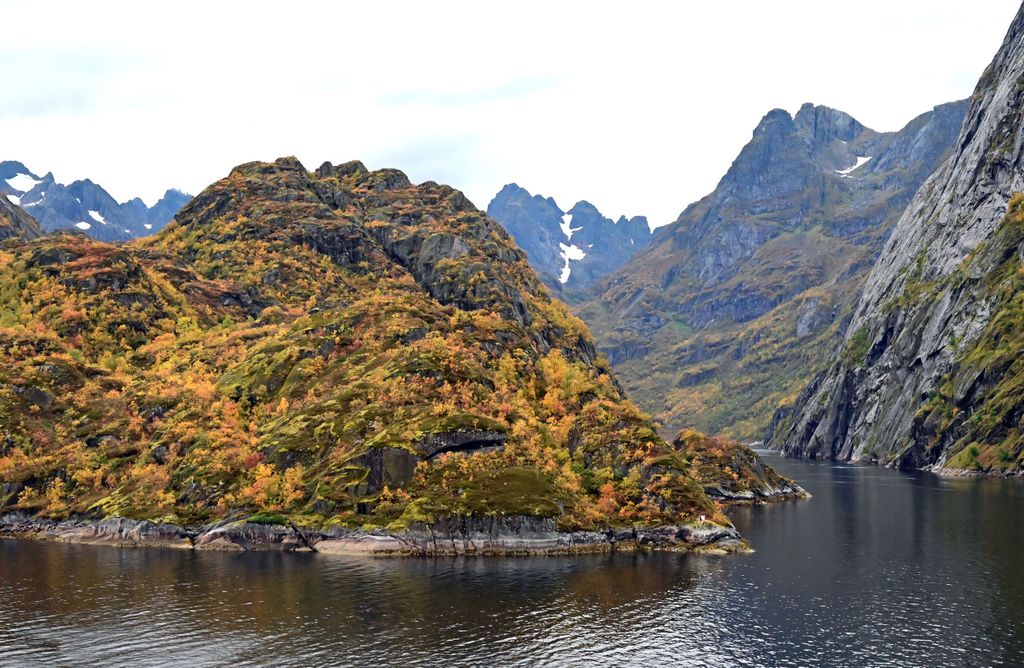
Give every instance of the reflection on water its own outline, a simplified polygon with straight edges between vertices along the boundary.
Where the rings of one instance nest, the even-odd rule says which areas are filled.
[[[772,459],[772,463],[813,492],[812,500],[734,510],[733,519],[758,550],[754,555],[722,558],[666,554],[624,554],[567,558],[375,559],[306,555],[202,553],[170,550],[133,550],[0,540],[0,664],[173,665],[661,665],[764,666],[787,665],[1022,665],[1024,654],[1024,484],[1004,481],[943,479],[867,468]]]

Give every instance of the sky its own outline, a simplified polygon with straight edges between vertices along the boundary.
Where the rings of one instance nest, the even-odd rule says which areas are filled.
[[[585,198],[610,217],[646,215],[655,227],[673,221],[686,205],[713,189],[764,114],[773,107],[795,112],[804,101],[842,109],[877,131],[895,130],[936,104],[967,97],[999,46],[1019,4],[1014,0],[925,0],[662,2],[309,2],[0,2],[4,32],[0,46],[0,159],[19,159],[39,175],[51,170],[61,182],[90,177],[122,201],[138,195],[151,204],[170,186],[195,194],[240,163],[295,154],[308,168],[360,158],[369,168],[398,167],[415,182],[433,180],[459,187],[481,209],[509,181],[553,198],[564,209]]]

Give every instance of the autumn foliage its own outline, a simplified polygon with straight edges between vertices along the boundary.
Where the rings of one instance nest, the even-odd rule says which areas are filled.
[[[157,237],[123,246],[96,243],[74,233],[5,245],[0,260],[0,506],[52,516],[128,516],[186,523],[275,512],[300,522],[398,527],[451,514],[524,514],[554,517],[565,528],[679,521],[716,510],[687,472],[657,466],[657,459],[673,452],[646,417],[624,398],[583,324],[545,291],[505,232],[451,188],[429,183],[414,187],[394,169],[368,173],[358,162],[308,172],[292,158],[241,166],[202,193]]]

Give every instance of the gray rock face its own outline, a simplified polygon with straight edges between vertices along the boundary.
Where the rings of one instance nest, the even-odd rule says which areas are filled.
[[[0,162],[0,192],[12,198],[47,231],[66,229],[77,229],[96,239],[104,241],[120,241],[147,236],[162,229],[192,197],[177,190],[168,190],[158,203],[149,209],[138,197],[120,205],[100,186],[87,179],[64,185],[56,182],[51,173],[39,178],[19,161]]]
[[[504,227],[526,253],[530,263],[547,285],[561,293],[564,289],[575,293],[584,290],[622,266],[631,257],[648,246],[652,237],[646,217],[638,216],[628,219],[623,216],[616,221],[607,218],[589,202],[579,201],[567,211],[562,211],[553,199],[531,194],[517,184],[508,184],[493,198],[486,212]],[[585,255],[580,259],[566,256],[562,246],[574,245]],[[564,285],[560,280],[567,261],[571,270]],[[567,221],[573,232],[568,238],[561,227]]]
[[[848,329],[843,354],[802,392],[791,415],[777,415],[768,444],[791,455],[845,459],[873,459],[910,468],[943,467],[953,453],[951,446],[967,429],[984,392],[978,382],[992,384],[1000,380],[990,370],[986,381],[965,357],[1000,308],[993,287],[1008,259],[1021,256],[1021,240],[1000,230],[1011,195],[1024,189],[1022,113],[1024,102],[1024,9],[1016,16],[1000,49],[976,87],[952,156],[926,181],[900,219],[867,280]],[[929,425],[936,402],[953,405],[939,430]],[[946,434],[945,438],[928,438],[938,433]]]
[[[806,103],[794,117],[782,110],[772,110],[761,121],[747,144],[713,193],[687,208],[677,221],[658,233],[651,253],[636,258],[640,265],[663,253],[672,253],[673,263],[658,268],[665,272],[650,290],[677,286],[685,291],[682,304],[674,300],[660,305],[679,314],[691,325],[700,329],[722,319],[745,322],[770,310],[780,302],[817,283],[822,277],[789,272],[781,276],[783,283],[766,285],[753,281],[731,282],[749,270],[772,268],[790,258],[766,257],[767,250],[756,256],[770,240],[818,227],[826,236],[880,249],[880,237],[864,235],[864,231],[895,223],[895,217],[948,149],[963,117],[965,103],[945,104],[911,122],[898,133],[877,133],[841,111]],[[626,266],[619,275],[631,272],[633,266]]]
[[[531,265],[541,276],[546,283],[556,282],[560,274],[563,263],[559,242],[565,242],[561,227],[563,213],[552,199],[538,195],[534,196],[516,184],[508,184],[496,195],[487,208],[488,215],[500,223],[526,254]]]
[[[0,514],[0,536],[4,536],[130,547],[175,547],[195,550],[313,552],[328,554],[360,554],[386,556],[497,555],[565,554],[640,549],[694,550],[716,552],[735,552],[747,549],[735,528],[703,522],[678,526],[665,526],[602,532],[591,531],[563,532],[558,530],[553,519],[533,516],[455,516],[439,519],[431,524],[419,523],[400,533],[381,531],[369,532],[337,528],[311,529],[282,524],[260,524],[242,521],[225,521],[210,525],[190,527],[119,518],[94,521],[73,519],[62,521],[34,519],[22,514]]]
[[[964,101],[938,106],[914,119],[898,132],[875,132],[844,112],[807,103],[794,116],[778,108],[767,113],[713,192],[686,208],[675,222],[656,231],[649,246],[591,289],[592,298],[578,309],[616,369],[628,393],[672,431],[685,426],[746,440],[760,438],[778,404],[791,400],[818,367],[828,363],[827,352],[842,338],[865,278],[905,206],[953,146],[968,104]]]

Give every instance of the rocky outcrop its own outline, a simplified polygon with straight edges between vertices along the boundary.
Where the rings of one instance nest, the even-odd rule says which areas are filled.
[[[1020,415],[1024,413],[1019,386],[1018,352],[1020,269],[1024,254],[1020,201],[1011,199],[1024,188],[1024,124],[1020,121],[1024,99],[1024,9],[1016,16],[1000,49],[976,87],[953,153],[922,187],[898,223],[867,280],[837,360],[801,393],[790,416],[781,416],[769,443],[790,455],[844,459],[869,459],[909,468],[928,467],[1010,471],[1021,468]]]
[[[780,475],[749,447],[734,441],[718,437],[710,437],[692,430],[684,429],[679,434],[673,444],[676,451],[686,458],[686,464],[694,474],[709,498],[732,504],[759,504],[790,499],[809,498],[809,494],[797,483]]]
[[[29,240],[37,238],[44,233],[35,221],[19,207],[11,202],[6,196],[0,194],[0,242],[9,239],[24,239]]]
[[[735,529],[705,522],[674,526],[630,528],[605,531],[558,531],[553,519],[524,516],[501,516],[483,517],[455,516],[429,524],[415,524],[401,532],[349,530],[338,527],[314,529],[285,524],[226,521],[211,525],[189,527],[118,518],[99,521],[73,520],[58,521],[34,519],[21,514],[0,515],[0,536],[126,547],[166,547],[199,550],[309,552],[328,554],[379,556],[512,556],[573,554],[595,552],[646,550],[695,551],[705,553],[726,553],[748,551],[747,547]]]
[[[827,351],[841,339],[866,276],[907,202],[953,146],[966,108],[966,101],[941,105],[911,121],[898,132],[876,132],[840,110],[805,103],[794,115],[778,108],[763,116],[752,136],[712,193],[686,208],[674,224],[658,229],[649,247],[593,288],[593,297],[578,310],[617,369],[628,392],[672,431],[688,426],[745,440],[760,438],[778,404],[791,400],[818,367],[827,363]]]

